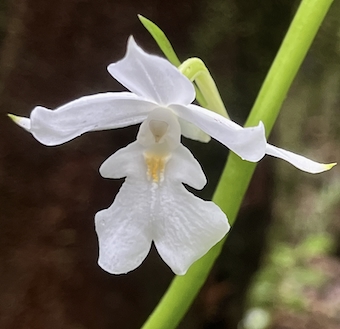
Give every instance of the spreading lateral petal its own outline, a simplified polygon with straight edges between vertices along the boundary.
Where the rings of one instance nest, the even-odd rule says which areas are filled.
[[[232,121],[223,117],[216,113],[205,109],[196,105],[180,106],[182,105],[171,105],[170,108],[181,118],[197,126],[206,133],[226,146],[243,159],[248,161],[255,162],[259,161],[265,154],[266,148],[266,141],[264,127],[262,123],[255,127],[244,128]]]
[[[270,144],[267,144],[266,153],[267,154],[275,157],[280,158],[290,163],[297,168],[303,171],[310,173],[320,173],[331,169],[337,163],[325,164],[316,162],[305,157],[283,149],[274,146]]]
[[[81,97],[58,108],[53,110],[38,106],[32,111],[29,124],[26,118],[16,118],[14,121],[21,125],[23,121],[29,130],[38,141],[45,145],[49,146],[62,144],[86,132],[98,130],[102,130],[118,128],[140,123],[146,118],[148,113],[158,106],[129,92],[118,92],[116,93],[104,93]]]

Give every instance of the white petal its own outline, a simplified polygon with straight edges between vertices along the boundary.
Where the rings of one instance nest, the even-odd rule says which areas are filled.
[[[267,154],[275,157],[280,158],[290,163],[297,168],[303,171],[310,173],[318,173],[326,171],[331,169],[337,163],[325,164],[319,163],[311,160],[305,157],[280,148],[274,146],[270,144],[267,144],[266,153]]]
[[[190,152],[181,144],[173,152],[164,169],[164,180],[156,181],[148,180],[147,169],[143,154],[145,148],[138,143],[135,142],[118,151],[104,162],[100,170],[101,174],[106,177],[121,177],[127,175],[127,178],[111,207],[98,213],[96,217],[96,229],[99,237],[100,251],[99,264],[106,270],[112,273],[125,273],[137,267],[145,257],[148,252],[151,241],[153,239],[161,256],[176,274],[184,274],[191,264],[203,255],[224,236],[229,229],[229,225],[224,214],[215,204],[201,200],[187,191],[181,182],[197,188],[202,188],[206,182],[204,174],[199,164]]]
[[[159,253],[163,259],[170,267],[174,273],[181,275],[187,271],[191,264],[201,257],[227,233],[230,227],[224,213],[213,202],[203,201],[187,191],[181,182],[183,182],[195,188],[201,188],[206,184],[206,179],[200,165],[187,148],[181,144],[173,153],[165,169],[165,180],[157,189],[157,199],[153,204],[152,211],[154,230],[153,240]]]
[[[170,160],[167,165],[166,170],[166,179],[171,182],[180,186],[182,182],[198,190],[202,189],[206,185],[207,181],[204,173],[199,163],[188,149],[181,144],[180,144],[178,148],[174,151]]]
[[[110,129],[128,126],[142,122],[146,117],[148,113],[154,109],[157,105],[144,100],[133,94],[127,92],[117,93],[105,93],[85,96],[68,103],[54,110],[50,110],[46,108],[39,106],[34,109],[31,114],[31,127],[30,131],[38,141],[46,145],[56,145],[64,143],[89,131]]]
[[[125,57],[121,60],[108,66],[108,71],[112,76],[129,90],[138,95],[142,96],[163,106],[173,103],[186,105],[192,102],[195,97],[195,93],[193,85],[185,76],[181,74],[175,66],[163,58],[145,53],[136,43],[131,36],[128,41],[128,45]]]
[[[179,118],[178,117],[181,128],[181,134],[185,137],[193,140],[198,141],[205,143],[209,142],[211,140],[210,136],[193,124],[181,118]]]
[[[230,228],[226,217],[219,207],[212,202],[204,201],[196,197],[185,189],[183,185],[167,184],[160,192],[159,208],[157,221],[153,222],[156,228],[154,239],[155,245],[161,257],[169,266],[176,275],[183,275],[193,263],[207,252],[219,241],[223,238]]]
[[[266,144],[265,131],[262,122],[256,127],[252,127],[244,128],[232,121],[223,117],[216,113],[195,105],[182,106],[178,105],[171,105],[170,108],[181,118],[192,123],[217,140],[226,146],[243,159],[248,161],[255,162],[259,161],[265,154],[266,148]]]
[[[138,178],[144,176],[147,170],[142,152],[144,149],[138,142],[134,142],[119,150],[109,157],[101,166],[99,170],[101,175],[106,178],[116,178],[116,179],[125,177]]]
[[[150,210],[145,181],[128,178],[122,186],[113,204],[108,208],[97,213],[95,217],[95,225],[99,243],[99,255],[98,264],[106,271],[115,274],[119,274],[126,273],[135,269],[140,265],[147,255],[150,249],[152,240],[150,226]]]

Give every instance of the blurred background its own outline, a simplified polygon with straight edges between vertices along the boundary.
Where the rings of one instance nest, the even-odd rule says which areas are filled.
[[[28,116],[36,104],[54,108],[78,97],[99,92],[125,90],[106,72],[106,66],[124,56],[128,36],[132,34],[146,51],[162,55],[155,43],[140,23],[136,14],[141,14],[158,24],[170,39],[181,60],[194,56],[202,58],[215,78],[231,117],[242,125],[300,1],[284,0],[187,0],[181,1],[137,0],[0,0],[0,7],[0,239],[0,329],[78,329],[139,328],[153,309],[174,276],[153,249],[140,268],[126,275],[110,275],[97,266],[98,248],[93,219],[96,212],[110,205],[122,182],[100,178],[98,171],[100,164],[110,155],[135,139],[137,127],[87,134],[64,145],[49,148],[42,145],[8,119],[6,113]],[[336,166],[332,171],[319,175],[304,174],[285,162],[268,157],[259,164],[237,220],[230,234],[222,254],[193,306],[179,328],[218,329],[340,329],[340,170]],[[340,2],[335,0],[304,63],[290,90],[270,140],[274,144],[324,162],[339,162],[340,128]],[[205,190],[196,193],[207,200],[211,197],[228,153],[226,149],[214,141],[204,146],[184,140],[202,164],[209,181]]]

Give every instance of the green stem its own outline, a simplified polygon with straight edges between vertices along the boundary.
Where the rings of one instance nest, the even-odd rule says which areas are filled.
[[[246,126],[252,126],[258,124],[259,120],[265,122],[268,136],[279,113],[282,104],[301,64],[306,55],[319,28],[333,1],[334,0],[306,0],[302,1],[287,33],[283,41],[279,51],[269,71],[258,95],[255,103],[246,123]]]
[[[265,124],[267,136],[270,133],[289,88],[333,0],[303,0],[294,18],[277,55],[263,84],[246,124],[248,126],[256,125],[260,120]],[[224,239],[216,245],[204,256],[194,264],[190,268],[185,276],[176,276],[167,291],[154,311],[141,329],[172,329],[176,327],[184,316],[204,283],[223,245]],[[231,152],[214,196],[213,200],[228,216],[230,223],[234,223],[237,214],[256,165],[242,160]]]

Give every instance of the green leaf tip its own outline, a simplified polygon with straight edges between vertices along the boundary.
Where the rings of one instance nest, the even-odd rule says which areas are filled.
[[[154,39],[164,54],[172,64],[178,67],[181,63],[172,46],[170,42],[162,30],[154,23],[140,14],[138,14],[138,18]]]

